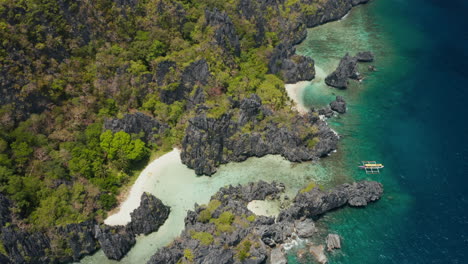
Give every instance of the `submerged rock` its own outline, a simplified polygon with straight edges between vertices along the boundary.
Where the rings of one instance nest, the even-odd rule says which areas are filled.
[[[325,118],[329,118],[333,116],[334,115],[334,111],[329,107],[331,106],[327,106],[323,108],[318,110],[318,114],[327,117]]]
[[[288,263],[286,258],[285,253],[281,247],[277,247],[273,249],[270,254],[270,264],[286,264]]]
[[[342,114],[346,113],[347,109],[346,108],[346,102],[343,98],[342,96],[337,96],[335,101],[331,102],[330,105],[331,110],[335,111],[341,114]]]
[[[331,251],[335,249],[340,249],[341,247],[341,240],[339,235],[335,234],[328,234],[327,239],[326,237],[327,249],[329,251]]]
[[[297,252],[296,256],[300,259],[302,259],[306,256],[307,252],[306,249],[299,249]]]
[[[310,245],[309,250],[309,251],[314,257],[318,263],[322,264],[326,264],[328,261],[328,260],[324,252],[324,248],[326,248],[322,245],[314,246],[316,245]]]
[[[374,61],[374,54],[372,52],[368,51],[364,52],[361,52],[357,53],[356,58],[358,62],[370,62]]]
[[[212,198],[219,200],[224,203],[228,203],[233,197],[237,200],[248,203],[254,200],[264,200],[268,197],[274,197],[285,189],[284,184],[275,182],[269,183],[262,181],[257,182],[252,182],[245,185],[231,186],[227,186],[220,189]]]

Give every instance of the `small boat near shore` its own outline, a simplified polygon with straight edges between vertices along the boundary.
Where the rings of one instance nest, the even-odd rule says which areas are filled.
[[[366,171],[366,174],[378,174],[380,173],[380,169],[384,169],[384,165],[375,161],[361,161],[362,165],[358,166],[358,168],[363,169]]]

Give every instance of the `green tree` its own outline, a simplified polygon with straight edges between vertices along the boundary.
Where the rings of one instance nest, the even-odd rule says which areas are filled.
[[[13,170],[7,167],[3,166],[0,165],[0,190],[1,192],[4,187],[4,185],[3,184],[7,182],[10,177],[13,176]]]
[[[39,203],[40,199],[44,186],[42,182],[38,178],[31,176],[27,177],[17,176],[14,175],[9,177],[8,181],[8,185],[6,187],[6,191],[9,195],[12,200],[15,201],[16,206],[19,213],[24,216],[28,216],[34,209]]]
[[[271,74],[267,74],[269,75],[265,75],[265,79],[258,88],[257,91],[258,94],[261,98],[264,103],[271,105],[277,109],[283,107],[286,99],[284,93],[284,82],[276,76]]]
[[[110,210],[111,209],[117,204],[117,200],[115,196],[115,195],[110,194],[106,193],[102,194],[101,193],[99,200],[102,207],[103,208],[106,210]]]
[[[148,54],[146,58],[147,61],[149,62],[157,58],[158,57],[163,56],[165,55],[167,51],[167,47],[165,44],[158,40],[154,40],[149,49]]]
[[[4,140],[0,138],[0,152],[2,152],[6,151],[8,147],[8,143]]]
[[[32,153],[33,153],[33,149],[25,142],[21,142],[15,141],[10,146],[12,150],[14,159],[16,163],[19,167],[23,167],[28,160],[29,160]]]
[[[119,131],[114,134],[108,130],[101,134],[100,138],[101,142],[100,145],[107,154],[107,158],[111,160],[115,160],[124,161],[126,160],[135,161],[139,160],[147,156],[149,152],[145,145],[145,143],[139,139],[132,140],[130,135],[123,131]]]

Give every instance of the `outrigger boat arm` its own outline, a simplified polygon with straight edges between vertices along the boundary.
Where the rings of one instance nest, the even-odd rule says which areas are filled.
[[[366,174],[378,174],[381,172],[378,170],[384,168],[383,164],[379,164],[374,161],[361,161],[362,165],[358,167],[366,171]]]

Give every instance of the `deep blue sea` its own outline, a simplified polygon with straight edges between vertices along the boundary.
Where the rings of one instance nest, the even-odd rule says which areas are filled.
[[[308,39],[297,48],[299,53],[309,55],[315,59],[317,66],[328,72],[347,51],[371,50],[375,53],[378,72],[370,73],[362,85],[353,85],[345,91],[329,91],[317,82],[307,89],[304,95],[304,102],[312,106],[320,103],[324,97],[329,99],[336,94],[343,95],[349,102],[347,115],[331,120],[331,125],[343,136],[338,154],[342,156],[339,166],[349,169],[348,173],[355,179],[374,179],[383,183],[386,191],[382,200],[364,209],[347,208],[325,216],[321,221],[343,237],[343,249],[330,255],[330,263],[400,263],[468,263],[468,44],[468,1],[458,0],[375,0],[369,4],[357,8],[343,21],[310,30]],[[354,169],[359,160],[374,160],[384,163],[386,167],[381,175],[370,177]],[[307,260],[298,261],[293,251],[289,256],[290,263],[311,263]]]

